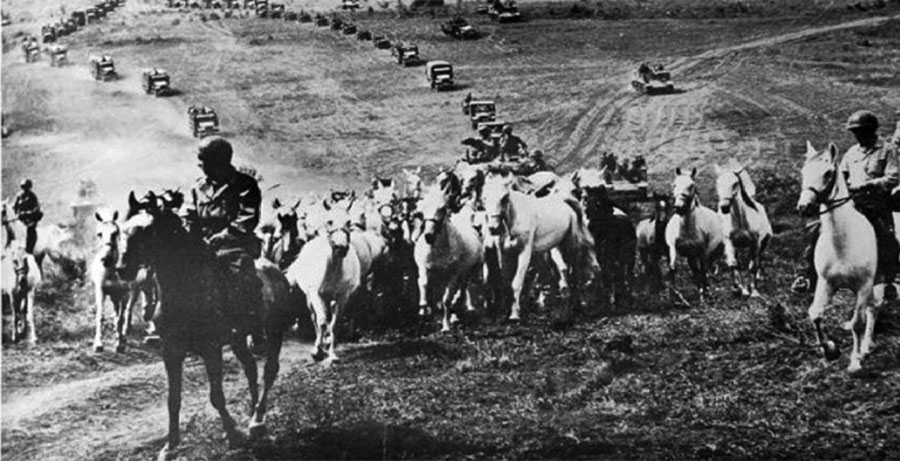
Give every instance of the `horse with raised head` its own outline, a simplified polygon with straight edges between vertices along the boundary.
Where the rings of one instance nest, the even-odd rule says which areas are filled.
[[[659,289],[662,285],[662,274],[660,266],[661,259],[669,253],[665,238],[665,229],[671,213],[671,201],[667,195],[654,193],[653,198],[654,209],[651,217],[639,221],[635,229],[637,240],[637,251],[641,266],[641,272],[649,281],[652,289]]]
[[[38,264],[34,256],[25,252],[24,244],[12,244],[2,249],[2,262],[0,262],[0,273],[3,304],[9,306],[12,316],[12,322],[11,340],[16,343],[24,338],[26,344],[35,344],[37,340],[35,321],[35,291],[42,281],[42,275]]]
[[[684,174],[678,167],[673,185],[673,205],[674,213],[667,223],[665,234],[666,245],[669,249],[669,274],[670,288],[674,290],[674,286],[677,264],[680,258],[686,258],[700,292],[701,300],[708,294],[709,286],[707,273],[716,259],[723,254],[725,237],[721,219],[717,213],[700,203],[695,182],[697,171],[695,167],[689,174]]]
[[[329,205],[327,211],[323,216],[323,226],[319,236],[306,243],[294,263],[287,269],[286,276],[291,286],[299,289],[305,294],[316,335],[312,356],[317,362],[327,358],[332,361],[339,359],[335,353],[337,323],[340,315],[350,298],[359,287],[362,279],[360,260],[354,245],[351,244],[351,220],[345,208]]]
[[[761,265],[762,254],[766,248],[773,234],[773,230],[765,209],[755,198],[756,188],[746,169],[735,162],[724,168],[716,164],[718,204],[719,211],[723,218],[725,241],[725,262],[732,271],[735,287],[743,296],[760,297],[757,287]],[[742,271],[743,267],[737,253],[738,249],[746,250],[747,256],[748,284],[744,283]]]
[[[404,187],[401,194],[400,194],[402,198],[418,199],[422,197],[423,187],[423,181],[421,175],[421,165],[414,170],[405,168],[402,170],[404,175]]]
[[[229,444],[239,443],[242,436],[227,408],[222,386],[223,374],[222,347],[228,343],[243,367],[248,383],[254,416],[251,420],[251,434],[260,433],[265,408],[260,406],[258,377],[256,363],[246,344],[247,330],[243,317],[234,313],[237,306],[231,306],[226,285],[229,280],[225,269],[201,239],[187,232],[180,217],[152,192],[145,201],[139,201],[130,193],[128,218],[121,228],[123,237],[118,269],[124,278],[131,280],[142,266],[154,267],[160,288],[160,302],[153,318],[160,337],[162,353],[168,380],[168,396],[169,424],[167,442],[160,452],[159,459],[172,459],[180,442],[179,416],[181,401],[183,362],[188,352],[198,353],[204,361],[210,386],[210,401],[220,416]],[[263,306],[265,329],[269,336],[266,369],[266,386],[270,387],[277,369],[277,358],[280,351],[280,337],[272,332],[289,328],[295,315],[290,306],[287,293],[266,297],[264,291]],[[257,273],[263,278],[263,287],[267,286],[266,277],[281,277],[283,287],[288,286],[280,272],[276,269]]]
[[[540,198],[513,189],[516,178],[490,174],[486,179],[482,195],[490,235],[495,240],[500,253],[499,264],[504,284],[510,284],[513,292],[510,320],[518,320],[520,316],[520,302],[526,274],[531,264],[532,256],[549,252],[560,276],[559,288],[562,293],[567,293],[570,285],[578,286],[587,270],[596,273],[599,269],[594,250],[594,243],[586,224],[581,206],[575,199],[566,199],[553,194]]]
[[[467,308],[471,311],[475,309],[476,289],[479,284],[484,260],[484,252],[481,239],[474,227],[470,210],[454,212],[456,207],[455,196],[458,192],[458,184],[454,177],[441,180],[426,191],[419,206],[424,222],[423,229],[415,245],[415,260],[418,267],[419,302],[420,314],[427,312],[431,306],[436,306],[442,310],[442,331],[449,331],[454,297],[457,293],[466,293]]]
[[[856,297],[854,311],[849,324],[853,337],[853,344],[848,371],[852,373],[860,372],[863,358],[872,350],[875,322],[875,312],[873,288],[878,260],[876,236],[872,224],[853,206],[846,181],[838,166],[838,154],[835,145],[831,143],[825,151],[818,152],[808,141],[806,159],[802,172],[802,187],[797,207],[801,214],[811,217],[818,215],[821,223],[820,233],[814,248],[814,264],[818,277],[813,301],[808,310],[808,315],[815,329],[818,342],[827,360],[836,360],[840,355],[839,349],[826,333],[822,325],[822,317],[826,308],[830,306],[837,290],[844,288],[852,291]],[[865,315],[865,326],[861,321]]]

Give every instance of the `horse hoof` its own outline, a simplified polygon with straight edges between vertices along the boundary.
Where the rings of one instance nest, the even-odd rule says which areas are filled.
[[[312,357],[315,362],[319,362],[323,361],[326,357],[325,353],[321,351],[316,351],[312,353]]]
[[[824,356],[826,360],[831,361],[837,360],[840,356],[840,350],[832,340],[828,340],[824,343],[823,348]]]
[[[94,347],[94,352],[99,353],[104,351],[104,346],[101,344],[95,344]]]
[[[861,365],[858,361],[851,361],[851,362],[847,369],[848,374],[852,377],[860,377],[864,375]]]
[[[153,345],[158,344],[161,340],[159,336],[154,334],[149,334],[143,339],[143,343],[147,345]]]
[[[242,433],[238,429],[234,429],[227,433],[226,432],[226,437],[228,445],[228,449],[231,450],[242,448],[245,444],[245,439]]]
[[[126,344],[120,343],[116,345],[115,350],[116,353],[122,353],[124,352],[126,347],[125,345]]]
[[[169,461],[174,460],[177,456],[174,449],[170,449],[168,444],[162,448],[158,454],[157,461]]]
[[[750,294],[750,298],[755,299],[763,298],[760,292],[756,290],[753,290]]]

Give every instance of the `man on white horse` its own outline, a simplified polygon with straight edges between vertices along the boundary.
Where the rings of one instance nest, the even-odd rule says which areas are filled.
[[[900,163],[896,147],[889,143],[884,142],[877,136],[878,122],[877,117],[870,111],[863,110],[853,113],[849,118],[846,126],[855,136],[857,143],[846,152],[841,162],[839,170],[846,178],[855,207],[868,218],[875,230],[878,247],[878,271],[880,282],[885,284],[884,300],[896,300],[897,294],[893,282],[897,272],[898,254],[899,248],[894,232],[891,202],[891,192],[900,182]],[[792,288],[795,292],[804,292],[815,285],[815,271],[813,261],[814,250],[819,231],[818,223],[810,227],[804,255],[808,265],[807,276],[802,276],[795,281]]]
[[[254,232],[260,220],[261,193],[255,178],[236,170],[232,164],[232,147],[228,141],[218,136],[210,136],[200,141],[198,152],[199,165],[204,174],[191,191],[191,198],[187,205],[186,219],[189,231],[202,237],[231,276],[231,280],[222,282],[231,291],[227,298],[233,300],[232,305],[226,307],[228,314],[238,317],[236,324],[247,324],[256,350],[264,350],[265,343],[260,312],[262,301],[261,283],[256,273],[254,261],[261,253],[260,243]]]
[[[28,254],[33,254],[37,239],[37,225],[43,216],[37,196],[32,189],[33,185],[31,179],[26,179],[21,182],[20,186],[22,190],[15,198],[13,206],[13,210],[19,221],[26,227],[25,250]]]

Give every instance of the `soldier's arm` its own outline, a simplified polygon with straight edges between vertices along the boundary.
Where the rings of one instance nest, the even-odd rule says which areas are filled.
[[[892,146],[885,146],[885,162],[884,173],[882,177],[873,179],[867,182],[868,187],[880,189],[890,193],[896,186],[900,185],[900,162],[898,159],[897,149]]]
[[[238,198],[239,202],[238,207],[238,212],[236,217],[228,227],[233,231],[242,235],[252,235],[259,223],[260,217],[261,193],[257,185],[254,183],[240,191]]]

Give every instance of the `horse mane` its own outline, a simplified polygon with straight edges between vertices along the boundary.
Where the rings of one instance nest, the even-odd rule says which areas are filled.
[[[734,172],[737,178],[741,198],[747,206],[755,211],[758,211],[757,202],[754,200],[756,189],[746,169],[742,169]]]

